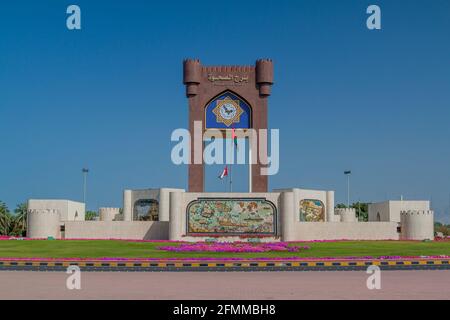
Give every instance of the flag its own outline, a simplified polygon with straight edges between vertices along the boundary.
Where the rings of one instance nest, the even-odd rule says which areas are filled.
[[[228,176],[228,169],[226,165],[224,169],[222,172],[219,176],[219,177],[217,178],[222,179],[226,176]]]
[[[232,129],[232,138],[237,149],[238,144],[237,139],[237,135],[236,135],[234,127]]]

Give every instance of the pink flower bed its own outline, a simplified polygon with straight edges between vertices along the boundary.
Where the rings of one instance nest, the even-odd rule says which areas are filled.
[[[285,257],[257,258],[222,257],[218,258],[208,257],[182,258],[135,258],[113,257],[85,258],[44,258],[34,257],[28,258],[6,257],[0,258],[0,261],[71,261],[75,262],[94,261],[130,262],[162,262],[166,261],[175,262],[179,261],[183,262],[188,261],[260,261],[268,262],[266,261],[292,262],[311,261],[356,261],[391,260],[408,260],[431,259],[450,259],[450,256],[446,255],[441,255],[437,256],[388,256],[374,257],[370,256],[354,257],[349,256],[345,257]]]
[[[108,240],[120,241],[137,242],[142,242],[165,243],[182,243],[186,241],[162,240],[154,240],[132,239],[108,238],[68,238],[64,239],[55,239],[51,241],[64,241],[68,240],[85,241],[90,241],[97,240],[101,241]],[[339,239],[334,240],[315,240],[293,241],[288,241],[285,243],[317,243],[340,242],[355,241],[357,240]],[[0,240],[49,240],[46,238],[34,238],[20,237],[8,236],[0,235]],[[446,236],[448,237],[440,238],[436,237],[434,241],[450,241],[450,236]],[[386,239],[387,240],[360,240],[363,241],[369,241],[373,242],[378,241],[391,241],[395,242],[400,240],[390,240]],[[419,240],[401,240],[403,242],[407,241],[410,242],[423,242]],[[265,238],[263,237],[251,237],[254,238]]]
[[[64,239],[54,239],[50,241],[100,241],[111,240],[116,241],[137,242],[141,242],[162,243],[179,243],[182,241],[162,240],[154,240],[132,239],[109,238],[107,238],[101,239],[97,238],[68,238]],[[46,238],[30,238],[22,237],[4,236],[0,236],[0,240],[39,240],[37,241],[49,240]]]
[[[274,252],[296,252],[311,249],[307,246],[298,247],[300,246],[289,246],[289,244],[284,242],[266,243],[258,243],[256,244],[252,243],[236,242],[230,243],[220,242],[212,243],[199,242],[195,243],[183,243],[177,246],[166,246],[158,247],[157,249],[166,251],[177,252],[219,252],[242,253]]]

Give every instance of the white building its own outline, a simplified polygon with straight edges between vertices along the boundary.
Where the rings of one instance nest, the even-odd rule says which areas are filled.
[[[427,211],[430,210],[430,201],[422,201],[400,200],[391,200],[389,201],[381,202],[377,203],[369,204],[368,209],[368,215],[369,221],[391,221],[400,222],[401,220],[400,214],[402,211],[417,210]]]
[[[85,221],[85,204],[83,203],[67,200],[34,199],[30,199],[28,202],[27,235],[29,238],[46,238],[51,237],[56,238],[60,238],[64,237],[65,223],[72,221]]]

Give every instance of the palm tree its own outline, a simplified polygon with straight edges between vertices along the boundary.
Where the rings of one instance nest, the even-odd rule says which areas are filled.
[[[24,236],[26,232],[27,222],[27,203],[22,203],[18,204],[15,210],[14,209],[15,215],[13,220],[13,224],[12,231],[15,235],[21,236]]]
[[[11,216],[7,207],[5,203],[0,201],[0,235],[9,235],[10,225],[11,220]]]

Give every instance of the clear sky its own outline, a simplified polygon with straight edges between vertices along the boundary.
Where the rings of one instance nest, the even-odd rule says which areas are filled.
[[[88,181],[88,207],[95,210],[100,206],[121,206],[123,188],[187,187],[187,167],[173,165],[170,159],[172,130],[187,126],[187,102],[182,81],[182,60],[187,57],[199,58],[205,64],[253,64],[257,58],[270,57],[275,62],[275,83],[269,103],[269,127],[280,129],[280,172],[270,179],[270,188],[301,187],[336,191],[336,202],[346,202],[346,181],[343,170],[352,170],[351,197],[353,201],[377,201],[389,199],[431,199],[440,220],[450,216],[450,0],[416,1],[155,1],[26,1],[1,1],[0,8],[0,198],[12,208],[29,198],[55,198],[82,199],[82,166],[90,169]],[[382,30],[371,31],[366,28],[366,7],[371,4],[380,5],[382,13]],[[81,7],[82,31],[69,31],[66,27],[66,7],[74,3]],[[207,185],[217,186],[217,170],[208,170]],[[235,178],[236,189],[242,189],[247,180],[239,177]]]

